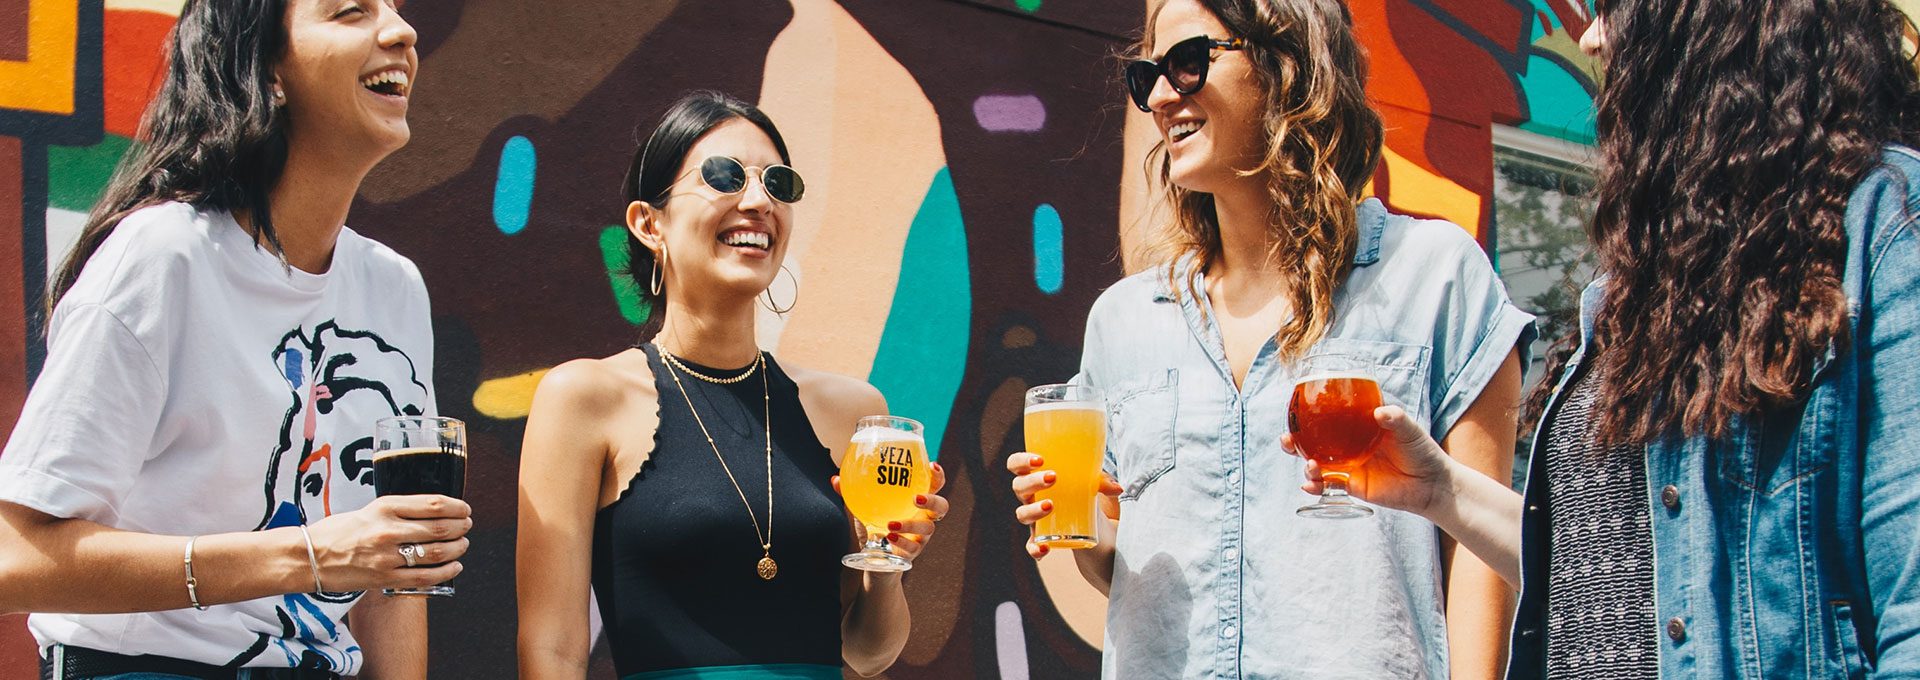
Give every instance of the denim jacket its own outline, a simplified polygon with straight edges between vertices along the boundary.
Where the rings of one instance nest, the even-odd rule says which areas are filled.
[[[1643,498],[1649,509],[1654,542],[1656,610],[1662,678],[1827,678],[1920,677],[1920,421],[1915,386],[1920,377],[1920,197],[1920,154],[1897,146],[1883,153],[1883,164],[1852,193],[1845,214],[1848,241],[1843,283],[1849,301],[1850,339],[1816,363],[1811,394],[1795,408],[1736,419],[1725,438],[1671,437],[1646,446],[1647,486]],[[1536,436],[1525,502],[1522,543],[1522,599],[1513,639],[1512,679],[1544,676],[1549,507],[1542,442]],[[1582,343],[1558,385],[1561,393],[1581,368],[1605,279],[1582,293]],[[1562,394],[1556,393],[1541,424],[1552,418]]]
[[[1363,363],[1390,401],[1401,404],[1440,438],[1467,411],[1511,351],[1532,333],[1532,317],[1512,305],[1482,250],[1466,231],[1449,223],[1392,215],[1376,200],[1368,200],[1357,211],[1360,234],[1354,267],[1335,295],[1336,316],[1324,339],[1307,352],[1308,362],[1282,362],[1271,339],[1259,350],[1242,384],[1236,387],[1203,283],[1185,291],[1185,264],[1164,267],[1136,274],[1105,292],[1090,313],[1079,381],[1103,390],[1109,407],[1107,469],[1124,485],[1103,657],[1105,678],[1445,678],[1449,672],[1437,530],[1417,515],[1382,509],[1366,520],[1299,518],[1294,510],[1314,500],[1299,489],[1304,464],[1279,448],[1294,381],[1314,357]]]

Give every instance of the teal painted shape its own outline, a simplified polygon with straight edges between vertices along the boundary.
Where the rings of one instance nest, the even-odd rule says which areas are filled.
[[[131,145],[131,139],[106,133],[101,141],[93,145],[80,147],[52,146],[47,147],[48,188],[47,197],[48,207],[87,214],[98,199],[115,169]]]
[[[533,193],[537,161],[535,148],[532,142],[524,136],[514,136],[507,141],[502,149],[497,175],[493,207],[493,219],[502,233],[512,235],[521,231],[527,226]]]
[[[609,226],[602,230],[599,239],[599,245],[613,294],[622,317],[631,325],[638,326],[646,322],[650,315],[651,307],[645,302],[639,283],[631,276],[631,253],[628,246],[628,232],[624,226]]]
[[[938,171],[912,223],[903,251],[899,277],[869,381],[884,394],[891,413],[923,422],[929,456],[936,459],[965,369],[971,321],[971,284],[966,235],[957,197],[948,169]]]
[[[1017,6],[1030,13],[1035,12],[1041,7],[1043,0],[1016,0]]]
[[[1595,138],[1592,97],[1580,83],[1560,65],[1550,60],[1534,56],[1529,58],[1527,69],[1520,79],[1521,89],[1528,102],[1530,119],[1519,126],[1526,130],[1582,144],[1593,144]]]
[[[1052,205],[1043,203],[1035,210],[1033,221],[1034,274],[1036,285],[1043,293],[1057,294],[1063,285],[1064,264],[1063,223],[1057,210]]]

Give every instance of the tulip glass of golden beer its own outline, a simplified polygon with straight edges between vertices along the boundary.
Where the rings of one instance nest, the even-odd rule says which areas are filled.
[[[1362,372],[1349,370],[1315,371],[1296,382],[1288,411],[1288,425],[1296,444],[1304,456],[1319,463],[1323,477],[1323,493],[1318,502],[1297,509],[1297,514],[1308,517],[1335,519],[1361,518],[1373,515],[1372,509],[1353,500],[1348,493],[1349,476],[1372,458],[1374,445],[1382,430],[1373,416],[1374,410],[1382,405],[1381,393],[1377,383]]]
[[[458,499],[463,499],[467,468],[466,434],[463,421],[451,418],[418,416],[381,418],[376,423],[372,469],[377,496],[436,494]],[[384,595],[454,595],[455,587],[444,583],[423,588],[383,589]],[[438,565],[418,565],[422,568]]]
[[[925,447],[922,423],[910,419],[891,416],[869,416],[860,418],[848,449],[841,460],[840,488],[847,508],[866,528],[864,550],[844,556],[844,566],[867,571],[896,572],[911,569],[911,562],[893,552],[887,539],[889,522],[915,520],[925,513],[916,505],[916,496],[929,493],[932,471]]]
[[[1095,547],[1098,542],[1095,527],[1095,498],[1101,477],[1105,446],[1105,404],[1097,389],[1084,385],[1055,384],[1035,387],[1026,392],[1024,419],[1026,450],[1042,457],[1046,469],[1056,473],[1055,484],[1035,493],[1035,501],[1051,500],[1053,512],[1035,522],[1033,542],[1053,548],[1080,549]]]

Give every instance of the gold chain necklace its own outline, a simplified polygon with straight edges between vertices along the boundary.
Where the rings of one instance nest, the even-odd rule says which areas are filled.
[[[763,422],[766,433],[766,462],[768,498],[768,520],[764,533],[754,511],[690,398],[678,374],[683,371],[698,378],[719,384],[736,383],[757,371],[764,362],[764,354],[757,354],[754,363],[747,373],[728,379],[717,379],[688,370],[663,347],[657,346],[660,355],[669,366],[669,372],[713,452],[746,508],[763,549],[763,556],[756,565],[758,575],[764,580],[771,580],[777,575],[778,567],[770,555],[773,520],[773,495],[771,469],[771,445],[770,390],[764,373],[762,373],[763,393]]]
[[[700,373],[691,369],[671,354],[662,348],[661,355],[666,362],[670,364],[679,371],[706,382],[723,385],[734,384],[742,381],[756,373],[759,368],[760,362],[757,355],[755,362],[751,364],[746,372],[727,378],[718,378]]]

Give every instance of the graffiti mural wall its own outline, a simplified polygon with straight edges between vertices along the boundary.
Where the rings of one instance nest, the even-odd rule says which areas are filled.
[[[434,300],[440,410],[471,423],[472,491],[478,522],[459,597],[434,604],[435,677],[486,678],[512,676],[514,487],[522,428],[533,389],[545,369],[574,357],[611,355],[629,344],[644,316],[622,272],[626,262],[618,186],[635,140],[682,91],[711,87],[757,102],[779,123],[810,186],[776,299],[798,298],[790,315],[762,314],[762,343],[787,361],[864,377],[883,389],[894,412],[920,419],[949,474],[955,514],[909,578],[915,633],[891,678],[1093,677],[1097,672],[1104,602],[1060,555],[1037,564],[1025,557],[1002,459],[1020,443],[1020,397],[1026,386],[1069,378],[1077,364],[1085,311],[1103,288],[1141,264],[1136,247],[1156,226],[1156,204],[1139,168],[1153,135],[1146,117],[1127,107],[1114,67],[1145,19],[1147,0],[479,0],[413,3],[406,10],[420,34],[421,74],[412,107],[413,142],[371,174],[350,219],[356,228],[418,262]],[[0,0],[0,432],[9,431],[41,358],[38,304],[49,267],[64,254],[112,167],[129,145],[161,69],[160,47],[183,0]],[[1449,218],[1490,241],[1493,124],[1576,142],[1589,142],[1593,69],[1573,47],[1589,16],[1581,0],[1351,0],[1374,65],[1371,92],[1389,119],[1388,155],[1374,190],[1402,211]],[[20,617],[0,617],[0,680],[33,678],[33,647]],[[612,676],[603,649],[595,673]]]

